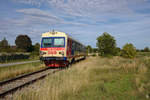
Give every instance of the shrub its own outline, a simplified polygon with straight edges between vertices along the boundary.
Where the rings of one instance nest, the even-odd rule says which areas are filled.
[[[16,60],[23,59],[29,59],[30,55],[28,54],[1,54],[0,57],[0,63],[4,63],[4,62]]]
[[[150,52],[150,49],[147,47],[145,47],[143,51],[144,52]]]
[[[94,53],[91,55],[94,57],[97,55]]]
[[[89,44],[86,48],[86,52],[88,53],[92,53],[92,48]]]
[[[117,51],[116,53],[116,41],[113,36],[112,36],[106,32],[105,31],[102,35],[97,38],[97,45],[99,52],[101,56],[112,55],[116,55]]]
[[[121,52],[121,56],[125,57],[126,58],[134,58],[136,55],[136,49],[133,44],[129,43],[128,45],[128,43],[124,45],[122,51]]]

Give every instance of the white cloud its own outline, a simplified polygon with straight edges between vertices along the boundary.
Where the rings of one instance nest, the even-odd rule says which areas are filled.
[[[128,0],[20,0],[17,1],[21,3],[28,2],[27,4],[35,5],[38,4],[42,5],[43,4],[47,4],[47,7],[51,9],[51,15],[50,12],[47,12],[35,9],[36,8],[28,9],[22,9],[18,11],[27,14],[45,16],[54,17],[59,16],[59,18],[64,17],[69,18],[76,18],[76,21],[79,21],[75,23],[84,22],[87,20],[91,22],[89,23],[95,24],[93,23],[100,22],[104,22],[108,21],[108,19],[112,18],[123,19],[128,18],[134,19],[136,15],[136,18],[141,15],[136,13],[135,10],[130,7],[131,4],[134,5],[146,4],[149,1],[147,0],[136,0],[132,1]],[[78,18],[75,17],[80,17]],[[56,16],[53,16],[54,15]]]
[[[66,0],[68,1],[64,0],[47,0],[47,1],[51,7],[53,7],[62,11],[66,14],[72,15],[75,16],[83,16],[85,17],[90,16],[101,15],[105,13],[128,13],[132,12],[129,8],[128,10],[127,1],[125,0]]]
[[[13,0],[13,1],[21,3],[33,5],[37,6],[41,6],[41,4],[42,0]]]
[[[20,13],[25,13],[23,14],[28,15],[40,17],[45,17],[56,20],[61,20],[61,19],[53,15],[49,12],[45,11],[35,8],[29,8],[27,9],[20,9],[16,11]]]
[[[135,1],[127,0],[14,0],[21,3],[22,3],[34,5],[37,5],[48,4],[48,6],[55,9],[60,9],[58,10],[65,12],[63,13],[69,14],[75,16],[91,16],[95,14],[98,14],[98,12],[101,16],[101,13],[121,13],[123,14],[128,13],[132,13],[132,11],[133,10],[129,9],[128,5],[130,4],[135,5],[144,4],[148,2],[148,0],[133,0]]]
[[[145,9],[150,8],[148,1],[149,0],[12,0],[19,3],[22,3],[28,5],[32,5],[33,8],[26,8],[26,6],[15,11],[20,14],[19,18],[15,18],[15,20],[13,17],[6,20],[0,20],[1,23],[0,28],[4,31],[9,30],[7,31],[11,32],[20,28],[20,29],[21,30],[16,32],[21,32],[35,34],[41,34],[44,30],[47,31],[52,27],[61,31],[74,33],[77,34],[82,34],[80,35],[76,35],[74,36],[78,38],[85,42],[95,44],[96,38],[99,34],[97,33],[101,33],[105,31],[109,32],[120,40],[119,44],[123,45],[123,43],[127,42],[127,39],[135,39],[134,37],[138,38],[144,34],[144,37],[146,33],[150,32],[149,28],[148,27],[150,24],[149,19],[150,21],[150,14],[138,12],[137,10],[141,10]],[[30,35],[36,39],[39,35]],[[42,8],[44,5],[44,11]],[[93,43],[91,42],[94,41]]]
[[[29,8],[27,9],[22,9],[16,10],[16,12],[24,14],[23,15],[23,20],[19,20],[19,19],[12,21],[15,22],[15,23],[20,25],[27,24],[33,25],[37,24],[54,25],[58,24],[59,25],[65,24],[66,25],[72,25],[79,26],[88,25],[83,23],[77,22],[72,22],[65,20],[62,18],[61,17],[63,16],[57,16],[53,14],[50,12],[42,10],[35,8]]]

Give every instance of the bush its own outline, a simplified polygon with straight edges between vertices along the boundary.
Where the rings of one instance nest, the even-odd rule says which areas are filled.
[[[33,53],[32,51],[30,57],[31,59],[35,59],[39,58],[39,52],[35,51]]]
[[[94,57],[97,55],[94,53],[91,55]]]
[[[23,59],[27,59],[31,56],[28,54],[1,54],[0,57],[0,63],[4,63],[4,62],[16,60]]]
[[[143,51],[144,52],[150,52],[150,49],[147,47],[145,47]]]
[[[121,56],[125,57],[126,58],[134,58],[136,55],[136,49],[133,44],[130,43],[129,45],[128,43],[124,45],[122,51],[121,52]]]
[[[97,45],[99,52],[99,53],[101,56],[112,55],[116,55],[117,54],[116,49],[116,41],[113,36],[112,36],[106,32],[105,31],[102,35],[97,38]]]

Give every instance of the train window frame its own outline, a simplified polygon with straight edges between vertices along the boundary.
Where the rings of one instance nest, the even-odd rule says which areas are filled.
[[[49,48],[49,47],[46,47],[45,47],[43,43],[44,41],[44,39],[52,39],[51,42],[52,40],[51,46],[50,47],[54,47],[53,46],[53,38],[49,37],[47,38],[42,38],[42,42],[41,45],[42,43],[41,47],[44,48]]]
[[[53,42],[53,47],[65,47],[65,37],[54,37]],[[64,42],[63,45],[64,46],[56,46],[54,45],[55,41],[55,39],[59,39],[62,38]]]
[[[41,48],[60,48],[65,47],[65,41],[66,43],[65,38],[66,37],[42,37],[41,46]],[[61,47],[55,47],[54,44],[54,38],[64,38],[64,45]],[[48,38],[52,38],[52,46],[50,47],[43,47],[43,40]]]
[[[75,41],[72,41],[72,49],[75,50],[76,50],[76,48],[75,43],[76,45]]]

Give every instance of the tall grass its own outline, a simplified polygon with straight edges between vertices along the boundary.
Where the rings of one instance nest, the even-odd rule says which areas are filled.
[[[5,80],[9,78],[15,77],[19,75],[31,72],[38,70],[45,67],[42,63],[41,65],[41,62],[35,62],[33,63],[25,64],[21,65],[17,65],[6,67],[0,67],[0,81]]]
[[[44,80],[40,81],[33,85],[23,90],[19,91],[13,96],[15,100],[142,100],[146,99],[147,94],[149,94],[150,92],[149,70],[150,68],[150,58],[147,58],[142,61],[141,59],[126,59],[119,57],[113,57],[112,59],[108,58],[94,57],[90,57],[85,60],[72,66],[72,67],[67,70],[62,71],[49,76]],[[144,63],[147,62],[147,64]]]
[[[146,57],[144,56],[150,57],[150,52],[137,52],[137,57]]]

